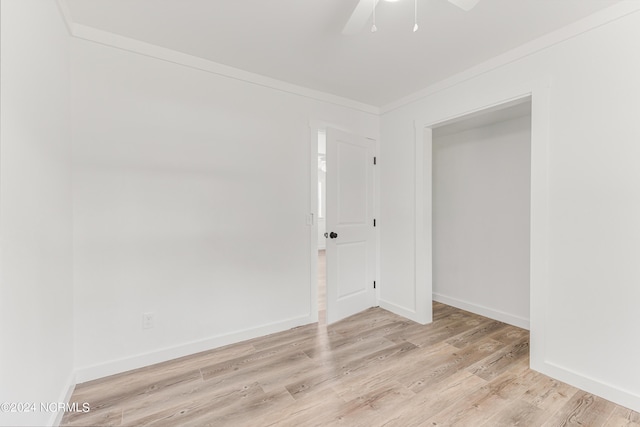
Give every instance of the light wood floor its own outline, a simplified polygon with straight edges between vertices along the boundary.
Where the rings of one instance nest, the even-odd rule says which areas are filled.
[[[72,402],[89,402],[92,410],[87,414],[67,413],[63,425],[192,426],[454,426],[640,426],[640,414],[528,369],[529,341],[528,331],[434,302],[434,323],[425,326],[414,323],[379,308],[373,308],[327,327],[321,322],[79,385],[72,396]]]

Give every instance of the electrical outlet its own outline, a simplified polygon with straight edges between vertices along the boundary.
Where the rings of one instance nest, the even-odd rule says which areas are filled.
[[[146,313],[143,313],[142,318],[142,325],[143,329],[149,329],[154,327],[154,313],[150,312]]]

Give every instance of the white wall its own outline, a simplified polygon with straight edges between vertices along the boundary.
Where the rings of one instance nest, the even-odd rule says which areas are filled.
[[[637,186],[640,181],[640,123],[637,118],[640,107],[640,13],[636,12],[519,59],[512,59],[495,68],[485,67],[474,77],[455,79],[419,100],[385,113],[381,122],[381,224],[382,275],[381,298],[392,306],[415,307],[415,164],[414,121],[425,123],[457,115],[510,96],[521,87],[529,87],[539,81],[551,81],[549,117],[536,117],[537,100],[534,96],[533,122],[549,119],[548,194],[548,279],[544,286],[547,300],[530,316],[542,316],[545,349],[537,369],[640,411],[640,341],[635,339],[640,321],[640,262],[640,193]]]
[[[435,300],[521,327],[529,328],[529,238],[531,117],[526,116],[453,133],[437,134],[447,128],[434,130],[433,145],[433,294]]]
[[[305,221],[311,205],[310,120],[319,121],[377,138],[379,120],[377,116],[81,40],[73,40],[74,223],[76,354],[79,381],[85,380],[312,321],[311,290],[317,279],[310,272],[311,230]],[[155,329],[141,329],[143,312],[155,312]]]
[[[0,410],[0,425],[49,425],[56,422],[57,414],[40,411],[40,402],[63,402],[73,384],[73,297],[72,290],[70,125],[69,108],[69,35],[54,1],[35,0],[3,1],[1,5],[1,49],[0,218],[0,402],[32,402],[37,404],[35,412],[11,414]]]

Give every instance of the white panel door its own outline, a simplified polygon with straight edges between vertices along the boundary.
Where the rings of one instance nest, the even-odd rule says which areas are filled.
[[[361,136],[353,135],[333,129],[327,129],[326,137],[327,143],[326,229],[327,291],[327,322],[332,323],[375,305],[374,275],[375,269],[375,236],[373,220],[373,183],[374,141]]]

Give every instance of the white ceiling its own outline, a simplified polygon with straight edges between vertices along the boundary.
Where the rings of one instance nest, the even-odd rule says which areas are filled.
[[[337,95],[375,106],[383,106],[450,76],[614,4],[621,0],[483,0],[468,13],[443,0],[418,0],[420,31],[413,33],[413,0],[401,0],[396,3],[380,2],[377,8],[377,33],[370,33],[367,27],[354,36],[344,36],[341,31],[359,0],[66,0],[75,23],[118,34],[301,86]]]
[[[527,98],[499,105],[493,108],[489,108],[461,117],[452,120],[446,123],[442,123],[433,128],[433,139],[441,138],[449,135],[496,124],[505,121],[527,116],[531,116],[532,112],[531,98]]]

